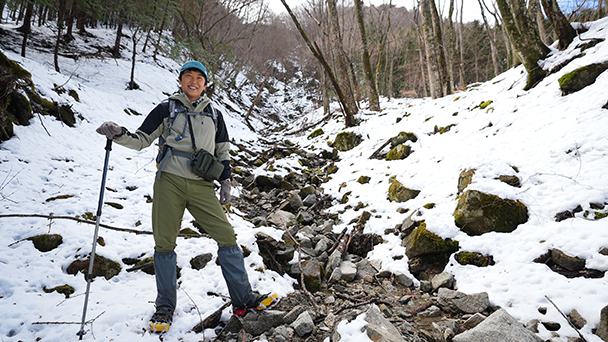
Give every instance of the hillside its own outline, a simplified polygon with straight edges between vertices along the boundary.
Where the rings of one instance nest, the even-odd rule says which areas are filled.
[[[472,85],[462,92],[440,99],[397,99],[381,101],[382,112],[359,112],[360,125],[345,131],[361,136],[361,143],[350,150],[338,152],[337,169],[320,187],[334,199],[324,213],[334,218],[332,231],[338,234],[365,211],[372,213],[362,231],[382,236],[383,243],[376,245],[366,258],[382,264],[380,269],[412,277],[401,236],[390,233],[416,210],[415,221],[424,221],[428,230],[442,238],[457,241],[462,251],[492,255],[495,265],[484,267],[459,264],[452,255],[444,271],[455,275],[457,290],[467,293],[487,292],[492,305],[502,307],[522,323],[535,319],[562,323],[557,333],[563,338],[578,336],[546,298],[552,299],[565,314],[575,309],[588,321],[581,330],[587,341],[602,341],[591,331],[599,326],[600,310],[608,304],[607,278],[568,278],[551,270],[547,265],[533,261],[553,248],[586,261],[584,267],[602,272],[608,271],[608,256],[599,252],[608,248],[606,160],[608,141],[604,128],[608,126],[608,72],[603,72],[593,84],[563,97],[557,79],[581,66],[608,61],[608,42],[604,41],[581,53],[581,39],[608,38],[608,18],[595,22],[566,51],[554,51],[542,67],[549,70],[572,60],[528,92],[522,90],[527,79],[523,67],[514,68],[485,83]],[[30,72],[36,88],[47,98],[70,105],[80,117],[73,128],[49,116],[35,116],[28,126],[15,126],[16,136],[0,145],[0,215],[26,214],[83,217],[96,211],[106,142],[94,129],[109,119],[135,131],[148,111],[176,89],[177,62],[161,57],[156,62],[146,55],[137,61],[136,77],[141,89],[125,91],[130,65],[129,59],[60,58],[64,70],[60,75],[52,68],[52,55],[34,50],[24,60],[13,50],[2,47],[2,52]],[[0,330],[4,341],[76,341],[77,324],[36,324],[42,323],[80,322],[86,282],[81,274],[67,274],[68,265],[90,252],[94,226],[70,220],[29,217],[1,217],[0,292]],[[125,272],[125,259],[143,259],[152,256],[152,236],[101,228],[104,245],[97,246],[97,254],[121,262],[122,271],[110,279],[96,278],[92,285],[88,316],[93,322],[86,338],[106,341],[159,340],[142,329],[152,313],[155,294],[154,278],[142,272]],[[252,123],[263,135],[251,132],[242,118],[257,89],[241,92],[243,100],[222,92],[218,96],[232,139],[258,154],[270,148],[264,142],[292,144],[314,156],[327,150],[345,128],[338,110],[324,122],[322,110],[308,110],[301,118],[293,108],[311,106],[296,89],[288,88],[265,98],[278,112],[285,130],[271,135],[263,117]],[[155,170],[155,147],[136,152],[115,145],[111,152],[105,200],[101,222],[110,226],[150,232],[150,199]],[[179,238],[177,252],[181,274],[176,317],[167,340],[200,341],[204,337],[189,330],[223,304],[227,291],[218,266],[210,264],[201,271],[190,268],[190,260],[201,253],[216,254],[216,245],[210,238]],[[459,176],[463,170],[476,170],[468,188],[524,203],[529,219],[510,233],[492,232],[477,236],[466,235],[454,222]],[[256,226],[237,208],[229,216],[241,244],[252,252],[245,260],[253,288],[261,292],[276,291],[281,298],[293,292],[298,280],[265,268],[255,236],[261,232],[280,240],[283,230],[272,224]],[[319,172],[303,165],[296,153],[283,158],[271,159],[247,172],[267,176]],[[412,132],[418,141],[406,143],[413,152],[405,159],[391,161],[368,158],[399,132]],[[41,234],[60,234],[64,241],[56,249],[41,253],[27,238]],[[420,193],[414,198],[401,203],[388,200],[389,186],[394,179]],[[76,291],[69,297],[43,290],[69,284]],[[512,187],[496,179],[500,176],[516,176],[521,187]],[[237,200],[251,193],[242,184],[235,184],[233,195]],[[57,85],[77,92],[79,99],[51,90]],[[248,153],[234,146],[234,160],[245,161]],[[553,333],[540,324],[538,335],[547,340]],[[570,211],[573,217],[557,222],[556,214]],[[109,39],[107,31],[89,30],[94,36]],[[185,214],[183,228],[193,228],[191,215]],[[212,339],[216,333],[209,328],[203,335]],[[224,322],[231,316],[227,309],[222,315]],[[370,177],[367,183],[357,181],[363,176]],[[538,312],[541,307],[548,308],[545,315]]]

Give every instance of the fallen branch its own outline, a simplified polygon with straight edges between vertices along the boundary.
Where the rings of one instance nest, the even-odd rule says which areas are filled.
[[[579,336],[583,341],[587,342],[587,341],[576,326],[574,326],[574,325],[570,320],[559,308],[546,294],[545,297],[557,310],[566,320],[573,329],[577,332]]]
[[[391,141],[391,139],[388,139],[385,143],[372,154],[368,159],[377,159],[379,154],[381,153],[382,149],[388,145]]]
[[[68,216],[43,215],[41,214],[0,214],[0,218],[19,217],[34,217],[50,219],[66,219],[88,224],[95,225],[97,222]],[[105,224],[100,223],[99,226],[110,230],[132,233],[137,234],[151,235],[154,233],[151,231],[146,231],[138,230],[127,228],[116,227]],[[177,236],[190,238],[199,237],[204,237],[203,235],[181,234]],[[12,244],[23,241],[24,240],[20,240]]]

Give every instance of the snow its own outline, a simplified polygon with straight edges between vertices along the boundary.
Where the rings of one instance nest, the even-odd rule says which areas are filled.
[[[419,210],[430,231],[458,241],[462,250],[494,255],[495,265],[484,268],[460,265],[452,259],[445,270],[456,276],[458,290],[468,293],[487,292],[492,304],[501,306],[522,323],[534,319],[561,323],[560,336],[578,336],[545,297],[551,298],[566,314],[575,308],[589,323],[581,330],[588,341],[602,341],[590,331],[598,326],[600,310],[608,304],[607,279],[567,278],[532,260],[553,247],[587,260],[586,267],[608,271],[608,256],[598,254],[599,247],[608,247],[608,218],[594,221],[590,203],[608,203],[608,185],[606,169],[608,110],[600,108],[607,103],[608,73],[604,72],[595,83],[572,95],[561,96],[557,79],[580,66],[608,60],[608,42],[602,42],[527,92],[523,90],[526,76],[522,66],[510,70],[489,81],[442,99],[383,99],[381,113],[362,111],[358,116],[362,125],[346,129],[339,113],[320,126],[325,134],[307,140],[308,132],[286,138],[316,154],[342,130],[359,133],[364,140],[356,149],[340,153],[339,170],[323,188],[336,199],[351,190],[349,204],[334,202],[330,212],[344,212],[333,231],[339,232],[362,213],[345,207],[362,201],[373,214],[364,231],[383,235],[385,241],[367,256],[382,263],[383,269],[408,273],[407,259],[404,249],[399,238],[383,232],[401,222],[414,210]],[[0,214],[33,214],[74,216],[97,211],[106,140],[94,130],[108,119],[135,131],[144,117],[125,114],[127,107],[145,115],[177,87],[176,72],[181,64],[161,56],[157,62],[140,53],[134,77],[141,90],[125,90],[131,63],[128,59],[59,58],[62,73],[54,72],[52,56],[29,49],[27,59],[12,51],[2,51],[30,72],[37,89],[50,99],[68,104],[83,117],[73,129],[50,117],[35,116],[28,126],[15,126],[16,136],[0,145]],[[79,330],[86,284],[83,275],[68,275],[64,269],[77,257],[89,254],[95,226],[66,220],[25,217],[2,217],[0,221],[0,306],[0,329],[3,341],[34,340],[39,337],[44,341],[75,341]],[[156,341],[159,337],[145,332],[156,295],[154,277],[141,272],[127,272],[123,271],[109,280],[98,278],[92,283],[88,308],[85,340],[127,340]],[[123,203],[125,210],[103,205],[102,224],[149,231],[151,206],[145,196],[151,196],[155,170],[155,147],[134,151],[115,145],[111,153],[104,201]],[[199,272],[189,267],[189,259],[206,252],[216,256],[216,242],[207,238],[179,239],[176,251],[181,274],[175,322],[166,336],[167,340],[200,341],[203,336],[188,331],[226,301],[208,292],[228,295],[219,267],[212,262]],[[529,220],[510,234],[492,233],[472,237],[460,232],[453,221],[459,172],[472,168],[477,170],[469,188],[524,202],[529,211]],[[262,292],[275,291],[281,298],[293,291],[294,279],[264,269],[254,237],[258,231],[278,238],[282,231],[271,227],[255,228],[236,213],[228,215],[240,243],[253,252],[245,261],[253,289]],[[153,256],[153,236],[99,229],[106,246],[97,246],[97,254],[115,260]],[[388,139],[403,131],[415,133],[419,140],[411,145],[414,152],[402,161],[371,160],[367,158]],[[230,135],[239,142],[254,142],[259,138],[242,122],[243,113],[225,112]],[[388,202],[387,192],[391,175],[410,188],[421,190],[419,197],[404,203]],[[14,242],[44,233],[62,234],[64,243],[48,253],[38,252],[30,241]],[[354,321],[340,324],[339,332],[352,342],[365,339],[358,333],[364,314]],[[608,17],[595,22],[581,38],[608,38]],[[292,132],[323,117],[321,109],[289,122]],[[580,212],[574,218],[555,223],[554,214],[579,206],[592,213],[587,219]],[[573,47],[563,52],[554,51],[544,64],[547,69],[578,53]],[[41,290],[67,284],[77,291],[69,298]],[[275,163],[278,174],[303,168],[293,159]],[[494,179],[500,175],[518,175],[523,187],[513,188]],[[55,84],[78,91],[80,102],[51,90]],[[113,40],[108,30],[89,30],[100,39]],[[455,124],[448,133],[431,135],[435,126],[442,127]],[[192,217],[186,212],[182,227],[191,227]],[[482,101],[493,100],[488,109],[475,108]],[[357,183],[361,175],[372,177],[367,185]],[[541,326],[540,336],[546,339],[552,334]],[[253,173],[269,174],[264,164]],[[76,324],[36,324],[42,322],[72,322]],[[46,201],[61,194],[74,197]],[[540,306],[549,308],[544,316],[537,311]],[[426,203],[436,203],[433,209],[422,208]],[[409,208],[409,213],[400,214],[398,208]],[[206,330],[205,337],[214,337],[214,331]],[[284,103],[277,101],[272,106],[282,108]]]

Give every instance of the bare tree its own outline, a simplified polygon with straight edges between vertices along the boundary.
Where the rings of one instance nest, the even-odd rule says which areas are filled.
[[[356,11],[357,22],[361,39],[362,49],[362,61],[368,87],[370,110],[375,111],[380,111],[378,91],[376,87],[376,81],[371,67],[369,49],[366,36],[362,0],[354,0]]]
[[[438,98],[443,96],[442,78],[440,69],[439,60],[438,48],[436,45],[435,35],[433,29],[432,17],[430,3],[432,0],[420,0],[419,4],[422,20],[422,30],[424,38],[425,55],[426,57],[427,74],[429,81],[430,97]]]

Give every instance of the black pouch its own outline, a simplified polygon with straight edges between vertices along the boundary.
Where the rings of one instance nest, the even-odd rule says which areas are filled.
[[[194,153],[191,162],[191,168],[194,173],[207,181],[211,181],[218,180],[224,169],[224,166],[221,161],[212,154],[202,149]]]

